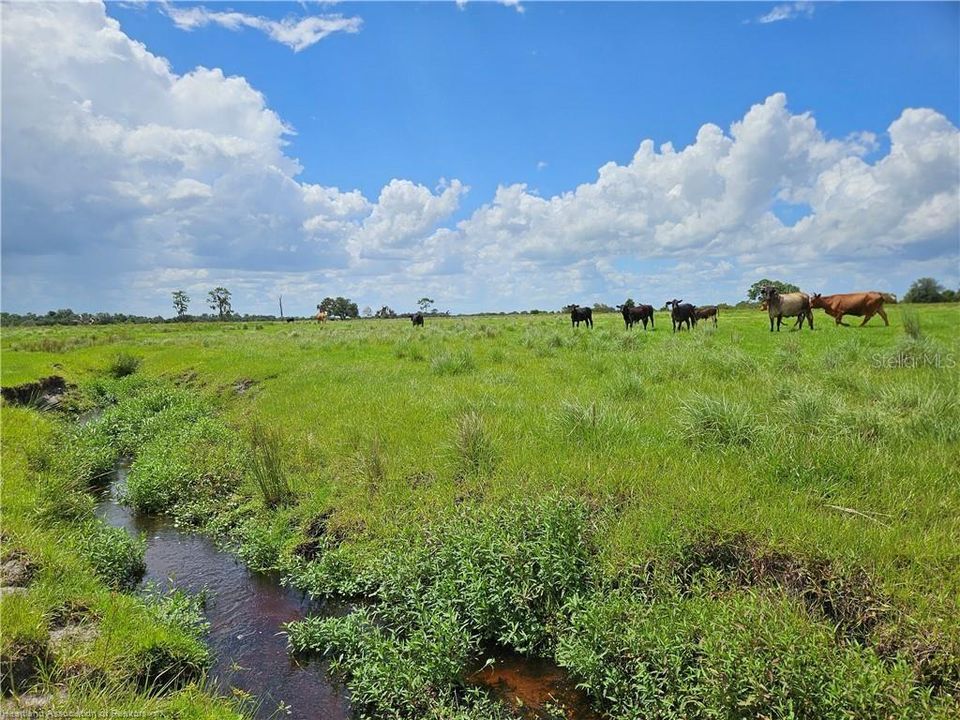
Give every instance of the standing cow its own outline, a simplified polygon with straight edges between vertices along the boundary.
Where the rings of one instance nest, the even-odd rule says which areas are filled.
[[[695,321],[712,319],[714,327],[717,328],[718,314],[719,311],[718,306],[701,306],[695,308]]]
[[[648,319],[650,323],[651,329],[655,329],[654,324],[654,308],[650,305],[637,304],[633,306],[621,305],[616,306],[621,313],[625,323],[626,329],[631,329],[633,325],[641,321],[646,331]]]
[[[328,317],[328,313],[322,310],[320,305],[317,305],[317,312],[315,316],[317,322],[321,324],[326,322]]]
[[[415,312],[411,317],[412,325],[416,327],[417,326],[423,327],[424,323],[424,317],[422,312]]]
[[[592,309],[588,307],[581,307],[575,304],[569,306],[571,317],[571,321],[572,327],[578,327],[581,321],[585,322],[589,328],[593,328]]]
[[[686,322],[688,331],[696,324],[695,306],[689,303],[683,303],[682,300],[673,299],[667,302],[666,306],[671,308],[671,316],[673,327],[673,331],[678,332]]]
[[[811,307],[824,309],[826,313],[834,318],[837,325],[850,326],[842,321],[843,315],[865,316],[859,327],[864,325],[876,314],[880,315],[886,326],[889,326],[888,318],[883,308],[885,294],[873,291],[869,292],[838,294],[823,296],[818,293],[814,294],[811,303]]]
[[[776,320],[776,328],[779,333],[783,317],[796,317],[797,319],[794,329],[802,329],[804,319],[807,319],[811,330],[813,329],[813,317],[810,296],[803,292],[781,293],[776,287],[768,285],[762,289],[762,296],[766,303],[770,324],[770,332],[774,331],[774,320]]]

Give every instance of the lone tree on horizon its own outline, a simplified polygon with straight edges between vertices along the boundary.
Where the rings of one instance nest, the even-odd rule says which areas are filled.
[[[424,296],[417,301],[417,305],[422,313],[427,313],[430,307],[434,304],[434,300],[428,297]]]
[[[191,299],[184,290],[177,290],[172,293],[173,305],[177,313],[177,316],[181,318],[185,316]]]
[[[231,311],[231,304],[230,302],[231,294],[229,290],[223,287],[217,287],[208,293],[207,303],[210,308],[218,312],[220,319],[230,315]]]
[[[903,298],[903,302],[910,303],[936,303],[945,301],[944,295],[945,291],[944,286],[933,278],[929,277],[924,277],[918,279],[912,283],[909,289]],[[952,299],[952,293],[945,299],[948,300]]]
[[[336,298],[328,297],[324,298],[319,307],[321,311],[324,311],[331,315],[343,319],[359,317],[359,311],[356,303],[347,298],[338,295]]]

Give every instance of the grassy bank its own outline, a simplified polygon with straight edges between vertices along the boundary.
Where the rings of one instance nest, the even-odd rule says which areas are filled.
[[[95,455],[63,419],[7,405],[3,410],[3,500],[2,549],[5,587],[1,603],[3,684],[4,710],[80,711],[131,710],[214,718],[237,716],[229,705],[216,701],[201,689],[209,657],[203,642],[202,611],[194,600],[178,593],[145,595],[132,593],[143,571],[143,542],[118,529],[110,528],[94,517],[91,484],[113,460]]]
[[[568,317],[433,319],[416,331],[405,322],[187,325],[3,330],[3,385],[59,374],[82,388],[81,401],[110,408],[75,436],[69,465],[91,476],[120,453],[134,454],[128,501],[144,509],[167,512],[221,538],[253,566],[278,569],[311,593],[366,597],[361,610],[343,619],[309,621],[290,629],[296,647],[335,651],[359,712],[409,717],[490,716],[488,700],[462,686],[463,664],[493,644],[552,657],[569,669],[611,717],[922,717],[955,713],[960,673],[960,436],[958,307],[936,306],[892,311],[892,327],[838,328],[818,314],[816,331],[769,333],[765,315],[748,311],[723,313],[718,327],[673,336],[662,313],[655,332],[625,331],[619,316],[597,316],[594,330],[571,330]],[[30,556],[51,552],[46,529],[31,542],[27,519],[62,472],[38,470],[29,447],[48,447],[58,424],[33,412],[4,407],[4,523],[23,521],[16,540]],[[74,533],[85,533],[81,506],[67,522]],[[133,366],[127,378],[111,379],[109,367]],[[33,624],[42,629],[53,605],[42,606]]]

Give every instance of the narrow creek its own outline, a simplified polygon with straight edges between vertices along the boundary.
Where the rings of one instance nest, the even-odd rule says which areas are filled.
[[[247,709],[256,719],[287,718],[294,720],[350,720],[351,710],[346,690],[326,675],[322,661],[311,662],[289,655],[283,624],[311,615],[344,613],[347,606],[308,600],[303,594],[283,587],[276,576],[251,571],[203,535],[178,529],[168,517],[138,513],[119,501],[131,465],[121,461],[97,495],[96,514],[108,524],[136,535],[143,533],[147,540],[145,556],[146,571],[140,587],[152,583],[164,591],[174,587],[193,593],[206,593],[205,614],[210,626],[206,641],[214,659],[208,677],[214,688],[224,695],[249,694]],[[595,720],[598,716],[590,707],[587,697],[560,667],[547,660],[527,658],[500,647],[493,652],[494,663],[467,669],[464,679],[468,684],[483,687],[521,718],[532,720],[561,716],[571,720]]]
[[[250,571],[228,553],[217,548],[211,540],[202,535],[181,531],[167,518],[138,514],[117,500],[130,466],[120,463],[109,485],[103,488],[98,499],[97,514],[110,525],[123,528],[132,534],[145,533],[147,540],[145,559],[147,568],[142,584],[153,582],[165,590],[173,586],[183,590],[206,593],[206,614],[210,627],[206,641],[213,654],[213,665],[208,676],[215,689],[226,695],[234,695],[235,689],[253,696],[249,708],[257,719],[280,717],[296,720],[347,720],[350,716],[350,706],[344,689],[325,675],[321,662],[306,663],[288,655],[286,637],[281,631],[283,624],[313,614],[337,612],[337,608],[311,602],[298,593],[282,587],[274,576]]]

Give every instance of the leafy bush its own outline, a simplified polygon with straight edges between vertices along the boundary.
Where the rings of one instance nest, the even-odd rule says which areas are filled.
[[[613,717],[852,717],[869,718],[925,716],[930,698],[916,693],[910,668],[902,661],[884,662],[871,650],[856,644],[838,645],[829,626],[811,621],[796,605],[774,594],[750,591],[715,597],[708,592],[664,598],[665,602],[646,603],[625,592],[571,599],[569,625],[561,632],[556,651],[557,660],[581,677],[581,687],[608,702],[607,713]]]
[[[110,527],[98,520],[92,520],[84,525],[77,538],[77,550],[91,565],[96,575],[110,588],[119,591],[128,591],[135,588],[146,569],[144,558],[146,542],[143,537],[133,538],[122,528]]]
[[[193,502],[215,496],[222,497],[236,486],[243,467],[237,436],[218,419],[206,417],[184,424],[182,415],[174,409],[157,415],[151,424],[155,432],[154,437],[142,445],[128,477],[125,489],[125,500],[139,510],[146,512],[164,512],[172,510],[181,502]]]
[[[152,616],[160,622],[176,628],[197,639],[202,638],[209,631],[209,624],[204,613],[204,608],[206,604],[206,593],[191,593],[178,589],[172,589],[165,592],[154,584],[149,584],[145,591],[145,601]]]
[[[345,674],[354,701],[364,716],[422,717],[427,710],[447,705],[462,689],[462,669],[468,656],[487,643],[501,644],[529,654],[544,650],[549,644],[561,609],[569,598],[587,589],[592,546],[585,507],[573,501],[549,499],[538,502],[511,503],[505,507],[455,515],[408,542],[393,544],[360,557],[352,550],[327,552],[300,577],[300,582],[325,591],[354,592],[362,586],[376,603],[344,617],[311,619],[288,626],[293,649],[329,653],[336,669]]]
[[[108,368],[109,374],[115,378],[121,378],[131,375],[136,372],[142,362],[141,359],[128,353],[121,352],[113,358]]]

